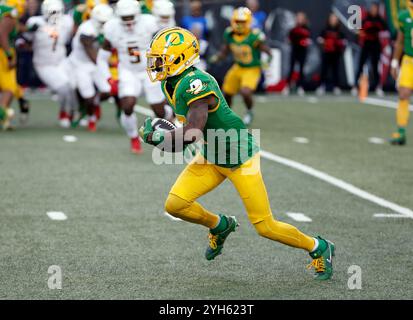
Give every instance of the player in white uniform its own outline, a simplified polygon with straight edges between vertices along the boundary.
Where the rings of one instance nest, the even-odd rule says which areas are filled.
[[[89,131],[96,131],[95,101],[97,94],[95,87],[97,87],[101,97],[105,98],[109,97],[111,88],[109,84],[98,68],[96,63],[99,46],[98,38],[102,33],[104,24],[113,17],[113,11],[111,7],[105,4],[98,4],[93,9],[91,13],[91,18],[80,25],[72,42],[72,51],[69,56],[69,60],[73,68],[72,73],[78,90],[80,95],[83,99],[86,106],[88,118],[88,127]]]
[[[167,0],[156,0],[153,4],[152,13],[155,17],[157,20],[158,25],[161,29],[166,28],[170,28],[176,26],[175,15],[175,10],[174,5],[171,1]]]
[[[127,134],[131,140],[131,152],[138,154],[142,152],[137,129],[137,117],[134,112],[134,108],[138,97],[144,93],[147,101],[155,112],[158,117],[164,117],[167,109],[165,108],[166,102],[159,83],[154,83],[150,81],[146,71],[146,59],[145,54],[155,33],[160,29],[154,16],[149,14],[141,14],[141,10],[138,2],[134,0],[121,0],[117,2],[115,11],[116,17],[104,25],[104,34],[105,40],[98,54],[98,65],[105,69],[106,79],[110,78],[108,63],[112,48],[116,49],[118,53],[119,63],[118,67],[119,81],[119,91],[118,93],[122,110],[120,121]]]
[[[44,84],[57,94],[60,105],[60,109],[59,122],[62,127],[67,128],[70,126],[70,116],[77,108],[77,102],[75,92],[71,85],[71,81],[69,76],[70,70],[67,63],[66,56],[66,45],[71,40],[73,27],[73,19],[69,16],[64,14],[64,6],[62,0],[45,0],[41,5],[42,16],[34,16],[28,19],[26,26],[29,32],[24,36],[32,42],[33,54],[33,62],[35,71]]]

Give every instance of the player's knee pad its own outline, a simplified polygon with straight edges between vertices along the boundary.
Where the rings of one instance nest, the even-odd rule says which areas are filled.
[[[189,208],[190,207],[192,203],[186,200],[185,200],[178,196],[170,193],[167,198],[166,202],[165,203],[165,210],[170,214],[177,217],[184,215],[185,210]]]
[[[277,236],[278,232],[277,233],[278,226],[277,226],[279,222],[274,219],[273,216],[268,216],[263,220],[255,224],[254,225],[255,228],[257,232],[260,236],[274,240],[278,240],[277,239],[273,239]]]

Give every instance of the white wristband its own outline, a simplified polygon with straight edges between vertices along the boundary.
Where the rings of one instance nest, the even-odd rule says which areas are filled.
[[[391,62],[391,68],[393,68],[397,69],[399,67],[399,63],[397,59],[392,59]]]

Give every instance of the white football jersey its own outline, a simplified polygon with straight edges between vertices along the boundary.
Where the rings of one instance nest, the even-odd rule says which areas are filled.
[[[76,64],[91,64],[93,63],[90,59],[86,52],[84,47],[80,40],[81,35],[87,36],[95,38],[98,38],[99,32],[91,20],[88,20],[82,23],[81,23],[72,41],[72,51],[69,57],[70,61]]]
[[[104,27],[104,36],[118,52],[119,60],[119,67],[129,69],[135,72],[141,72],[146,70],[146,59],[145,54],[155,33],[159,30],[156,19],[152,15],[146,14],[142,14],[137,19],[137,21],[133,29],[129,31],[123,26],[121,20],[117,17],[107,22]]]
[[[35,25],[39,26],[37,30],[30,35],[33,45],[33,63],[36,65],[58,65],[66,56],[66,45],[71,39],[73,27],[73,19],[67,15],[63,15],[56,24],[47,23],[43,16],[36,16],[29,18],[26,24],[29,29]]]

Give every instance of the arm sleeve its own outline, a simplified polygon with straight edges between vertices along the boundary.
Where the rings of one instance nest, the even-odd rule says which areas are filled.
[[[100,69],[105,79],[107,79],[111,78],[111,75],[109,65],[109,60],[111,56],[111,52],[101,48],[98,50],[97,59],[97,63],[96,61],[99,71]]]

